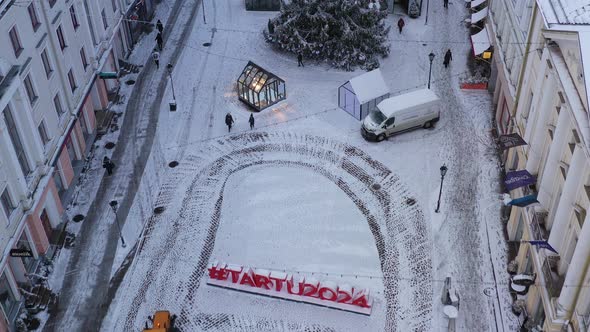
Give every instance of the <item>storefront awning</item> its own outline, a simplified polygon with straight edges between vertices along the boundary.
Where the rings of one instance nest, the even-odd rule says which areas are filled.
[[[480,5],[486,1],[487,0],[475,0],[471,2],[471,8],[474,8]]]
[[[473,49],[473,52],[475,56],[482,54],[485,51],[491,46],[489,40],[487,28],[484,27],[481,31],[471,36],[471,40]]]
[[[471,15],[471,24],[473,24],[477,23],[482,20],[487,16],[488,12],[488,7],[484,7],[483,9]]]

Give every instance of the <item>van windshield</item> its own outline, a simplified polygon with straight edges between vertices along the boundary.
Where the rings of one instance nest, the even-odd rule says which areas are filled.
[[[371,120],[377,124],[381,124],[382,123],[386,120],[386,116],[381,112],[378,110],[376,110],[372,112],[371,111],[370,116]]]

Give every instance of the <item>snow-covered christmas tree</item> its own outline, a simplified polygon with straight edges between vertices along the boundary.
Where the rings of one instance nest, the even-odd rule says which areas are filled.
[[[267,41],[283,50],[302,55],[306,59],[326,60],[336,67],[352,71],[357,66],[369,70],[379,67],[378,57],[389,55],[389,44],[387,37],[389,30],[385,25],[386,12],[380,10],[380,6],[376,5],[375,0],[293,0],[283,7],[279,16],[271,20],[268,24],[268,29],[265,33]]]

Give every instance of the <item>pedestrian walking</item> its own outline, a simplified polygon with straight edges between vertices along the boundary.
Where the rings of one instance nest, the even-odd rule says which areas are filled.
[[[154,49],[152,54],[152,58],[155,63],[157,67],[158,70],[159,68],[160,53],[155,49]]]
[[[156,37],[156,39],[159,51],[162,51],[163,38],[161,33],[159,31]]]
[[[303,58],[302,54],[299,52],[297,56],[298,64],[298,68],[299,66],[304,67],[303,61],[302,63]]]
[[[444,8],[447,8],[448,10],[448,6],[449,0],[443,0],[444,2]]]
[[[255,120],[253,114],[251,114],[249,118],[249,122],[251,130],[254,129]]]
[[[399,19],[397,24],[399,29],[399,33],[401,34],[404,26],[405,26],[405,22],[404,22],[403,18],[399,17],[401,18]]]
[[[161,21],[159,19],[156,24],[156,27],[160,34],[163,34],[163,25]]]
[[[443,63],[445,67],[446,69],[450,63],[451,60],[452,62],[452,53],[450,49],[448,49],[444,56],[444,59]]]
[[[228,127],[228,131],[229,133],[234,122],[235,122],[230,112],[226,113],[225,122]]]
[[[112,175],[115,164],[106,156],[104,156],[103,161],[103,168],[105,168],[109,176]]]

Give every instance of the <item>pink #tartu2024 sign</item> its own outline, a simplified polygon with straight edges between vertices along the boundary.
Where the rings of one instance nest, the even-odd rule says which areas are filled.
[[[297,276],[284,272],[261,269],[255,269],[238,265],[222,263],[216,261],[208,265],[208,277],[207,284],[263,295],[319,305],[367,315],[371,315],[372,301],[368,289],[356,288],[346,284],[340,284],[330,281],[320,281],[312,277]]]

